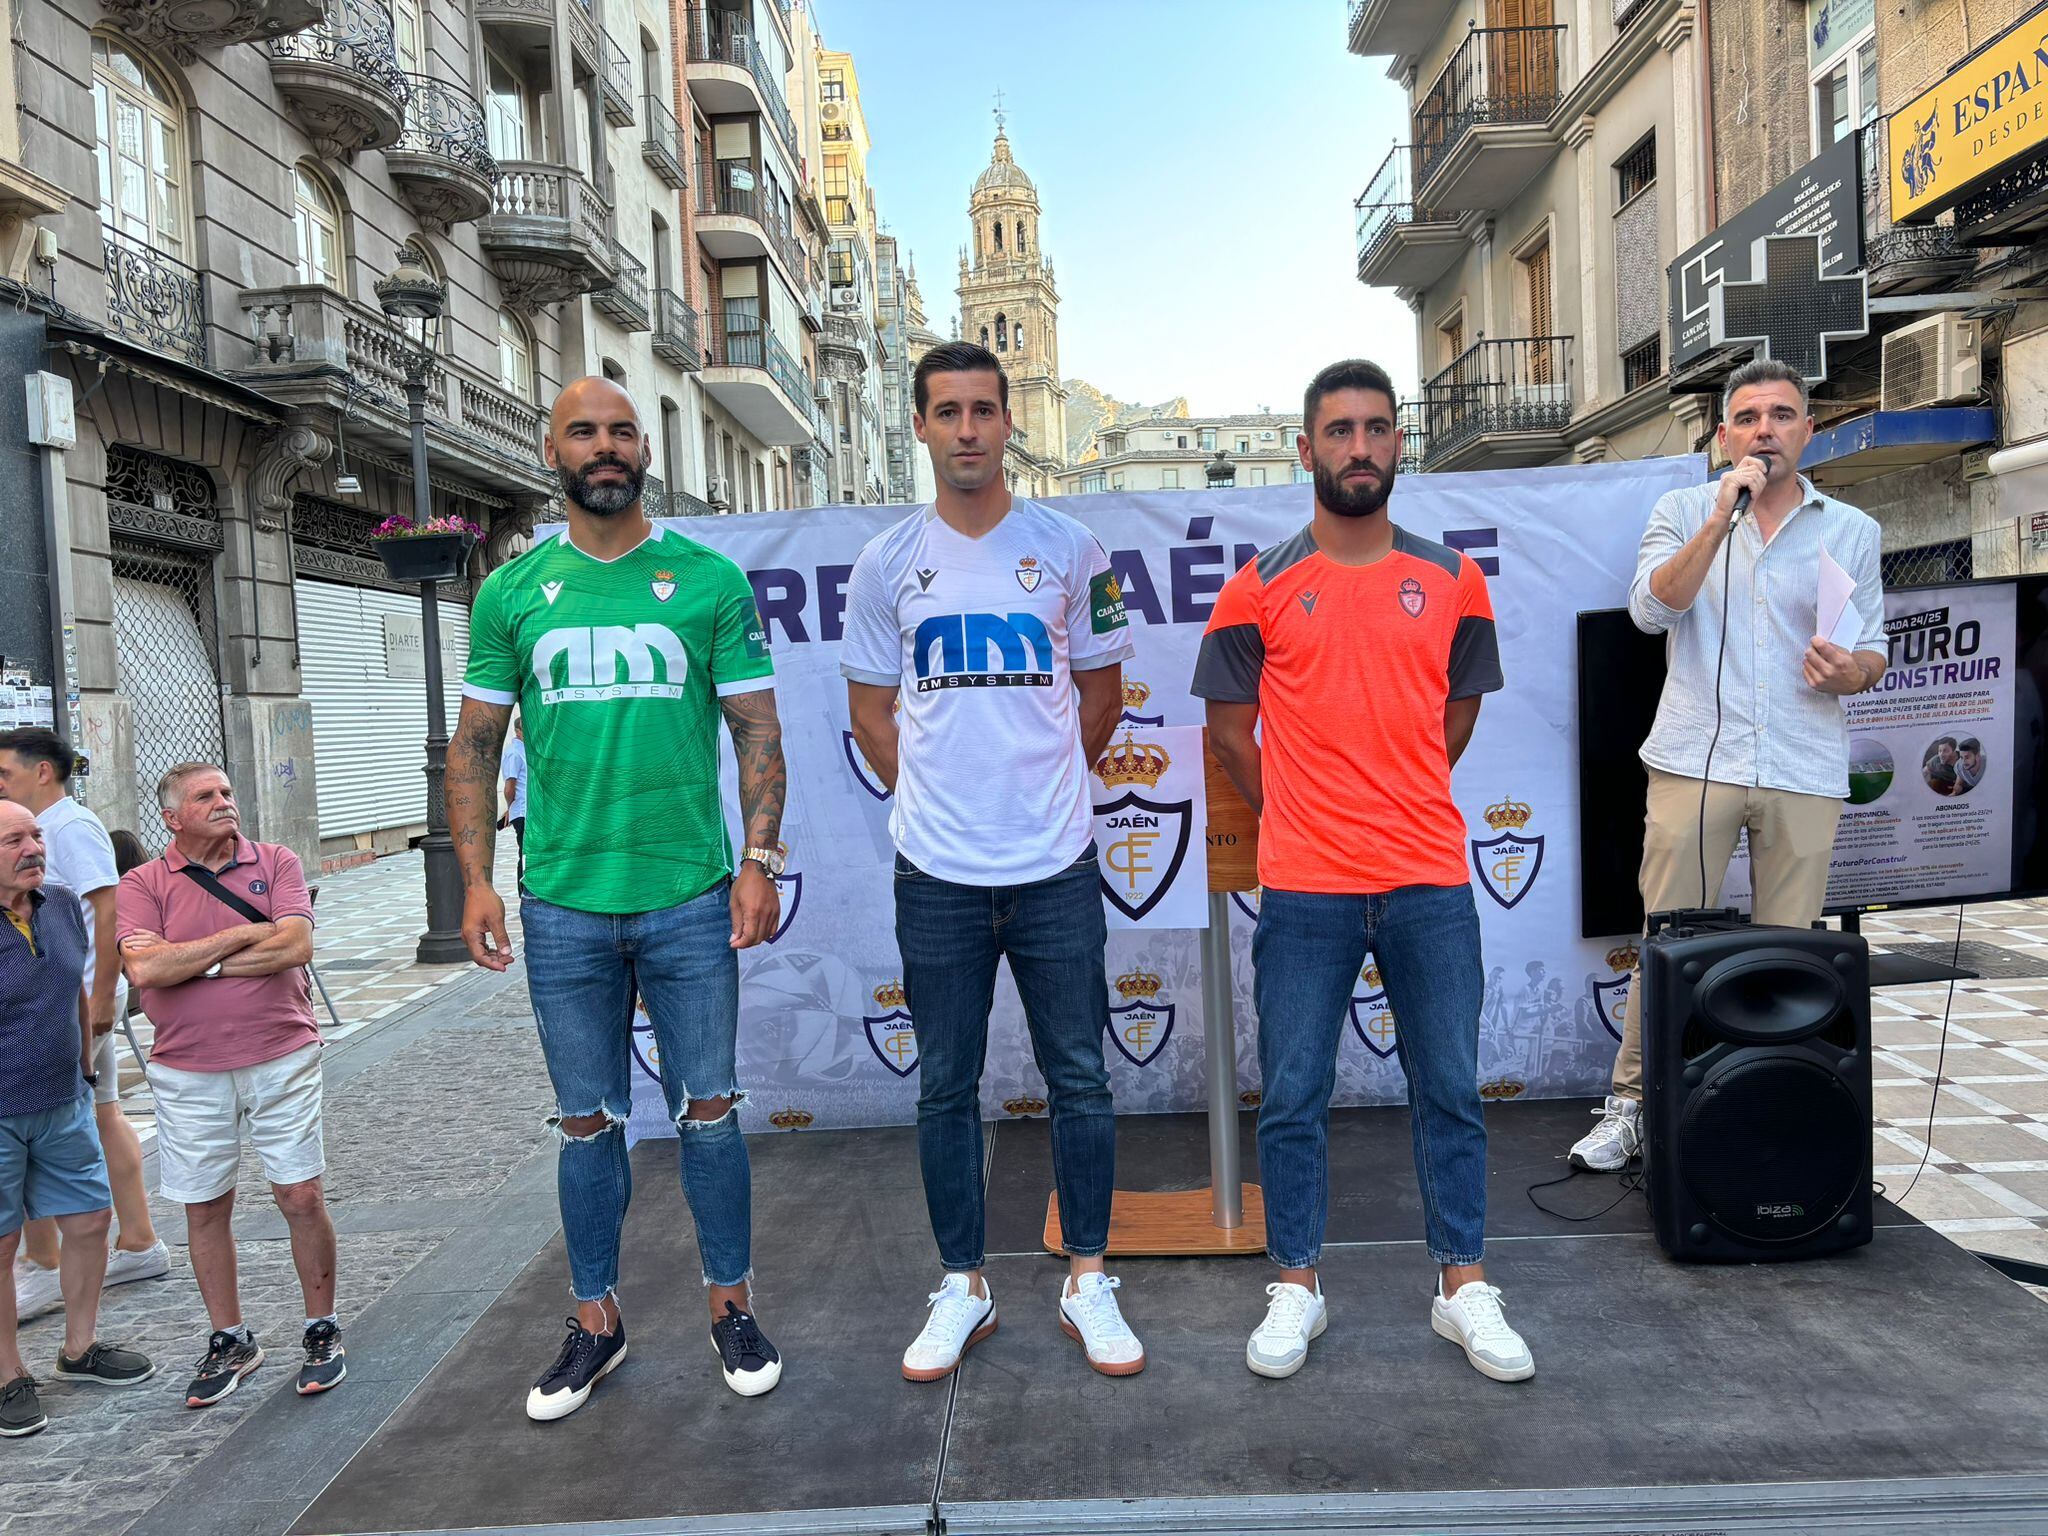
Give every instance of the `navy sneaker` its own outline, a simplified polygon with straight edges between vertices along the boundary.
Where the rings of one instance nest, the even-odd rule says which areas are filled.
[[[212,1405],[232,1393],[243,1378],[263,1364],[264,1355],[252,1332],[246,1341],[233,1331],[221,1330],[211,1335],[207,1354],[197,1367],[187,1394],[187,1407],[200,1408]]]
[[[586,1401],[597,1382],[625,1360],[627,1352],[627,1340],[622,1317],[608,1334],[594,1334],[582,1327],[573,1315],[565,1319],[568,1333],[554,1362],[536,1381],[527,1398],[526,1412],[535,1421],[553,1421],[573,1413]]]
[[[761,1332],[754,1317],[728,1300],[725,1316],[711,1325],[711,1336],[715,1351],[719,1354],[725,1382],[735,1392],[744,1396],[762,1395],[779,1383],[781,1368],[779,1353]]]
[[[333,1321],[323,1319],[307,1327],[303,1338],[304,1362],[297,1375],[296,1390],[299,1395],[311,1395],[326,1391],[339,1384],[346,1377],[345,1350],[340,1341],[340,1330]]]

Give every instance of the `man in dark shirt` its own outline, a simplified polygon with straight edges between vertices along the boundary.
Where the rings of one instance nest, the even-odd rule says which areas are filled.
[[[89,1002],[84,988],[86,935],[77,899],[67,888],[45,885],[45,847],[34,815],[15,801],[0,801],[0,945],[0,1275],[10,1274],[25,1219],[54,1218],[62,1240],[60,1276],[65,1299],[66,1337],[53,1369],[56,1377],[132,1386],[153,1374],[154,1366],[141,1354],[99,1343],[94,1336],[111,1216],[111,1193],[86,1076],[93,1052]],[[46,1425],[34,1381],[19,1353],[13,1286],[0,1283],[0,1437],[31,1435]]]

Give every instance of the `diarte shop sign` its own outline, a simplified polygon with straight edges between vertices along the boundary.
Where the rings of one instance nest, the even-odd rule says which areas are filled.
[[[2048,143],[2048,4],[2044,4],[1888,119],[1892,221],[1921,220],[1953,205],[1978,182],[2021,156]]]

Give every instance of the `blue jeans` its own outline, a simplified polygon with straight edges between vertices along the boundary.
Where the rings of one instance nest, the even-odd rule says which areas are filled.
[[[918,1146],[928,1209],[942,1264],[949,1272],[979,1269],[985,1258],[984,1158],[979,1096],[998,961],[1006,956],[1024,1006],[1035,1059],[1048,1087],[1055,1182],[1065,1249],[1071,1256],[1096,1257],[1106,1250],[1114,1168],[1113,1106],[1102,1052],[1109,1011],[1103,958],[1107,934],[1093,845],[1075,864],[1048,879],[1012,888],[958,885],[928,875],[898,854],[895,864],[896,931],[919,1056]]]
[[[679,906],[641,914],[596,914],[562,907],[525,895],[521,907],[531,998],[559,1110],[550,1122],[560,1138],[558,1192],[576,1300],[597,1301],[616,1289],[621,1230],[632,1189],[625,1134],[631,1095],[630,1035],[636,990],[651,1018],[667,1110],[679,1125],[681,1177],[694,1220],[705,1285],[738,1285],[750,1275],[751,1212],[748,1156],[738,1123],[735,1055],[738,997],[737,955],[730,947],[729,882],[724,881]],[[689,1101],[732,1098],[735,1106],[715,1121],[689,1119]],[[607,1123],[591,1134],[571,1135],[562,1120],[601,1114]]]
[[[1407,1080],[1416,1170],[1423,1199],[1428,1252],[1437,1264],[1477,1264],[1482,1260],[1486,1193],[1486,1134],[1477,1082],[1478,1029],[1483,983],[1478,917],[1470,887],[1411,886],[1374,894],[1300,893],[1265,887],[1253,947],[1262,1088],[1257,1137],[1270,1257],[1283,1268],[1310,1269],[1319,1258],[1328,1210],[1327,1115],[1345,1018],[1368,951],[1379,968],[1395,1018],[1397,1055]]]

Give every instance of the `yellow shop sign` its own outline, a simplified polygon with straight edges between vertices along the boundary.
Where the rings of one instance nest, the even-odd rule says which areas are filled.
[[[1948,207],[1993,172],[2048,143],[2048,5],[2043,5],[1888,119],[1892,221],[1924,218]]]

